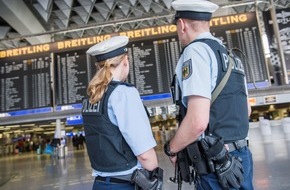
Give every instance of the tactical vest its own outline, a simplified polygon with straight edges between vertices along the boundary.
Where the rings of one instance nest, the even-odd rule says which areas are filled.
[[[87,149],[92,168],[98,171],[105,172],[115,172],[128,170],[134,167],[137,163],[137,159],[123,137],[118,127],[111,122],[109,118],[108,111],[108,100],[111,94],[118,85],[122,85],[133,86],[126,83],[112,81],[108,86],[108,88],[103,97],[98,103],[94,104],[90,104],[88,99],[84,100],[83,104],[82,113]]]
[[[226,84],[221,92],[210,108],[210,117],[208,126],[205,132],[206,135],[212,135],[218,137],[222,137],[225,143],[233,142],[237,140],[243,139],[247,137],[249,128],[248,116],[247,97],[245,86],[244,78],[245,74],[243,65],[241,59],[235,55],[234,58],[234,65],[230,76]],[[216,41],[211,39],[198,39],[191,42],[192,43],[197,42],[201,42],[205,43],[212,49],[215,54],[217,61],[218,69],[218,73],[216,83],[216,87],[218,85],[226,73],[229,63],[228,53],[226,49]],[[181,103],[181,109],[179,110],[181,118],[180,122],[185,115],[187,110]]]
[[[209,123],[208,127],[206,131],[206,135],[211,135],[219,137],[222,137],[225,143],[231,142],[242,139],[247,138],[249,126],[248,117],[247,96],[246,92],[244,79],[245,75],[244,68],[240,59],[235,55],[234,61],[234,65],[230,76],[225,86],[215,101],[211,106],[210,111],[210,116]],[[218,74],[216,83],[216,87],[218,85],[226,73],[229,62],[228,53],[226,49],[216,41],[211,39],[200,39],[193,41],[193,43],[198,41],[206,43],[212,49],[215,54],[217,60],[218,70]]]

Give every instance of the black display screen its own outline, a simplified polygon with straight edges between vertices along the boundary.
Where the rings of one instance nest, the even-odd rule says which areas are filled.
[[[237,51],[234,52],[239,55],[243,62],[245,70],[247,81],[250,84],[254,82],[260,87],[266,87],[270,85],[265,60],[263,49],[262,42],[260,35],[258,24],[255,12],[247,13],[235,15],[230,15],[222,17],[213,18],[211,22],[211,32],[218,38],[220,38],[228,49],[237,48],[243,52],[243,55]],[[254,87],[251,85],[248,85],[249,89]]]
[[[48,107],[52,107],[51,94],[50,68],[51,60],[49,54],[41,54],[43,55],[24,56],[1,59],[0,64],[0,78],[1,82],[0,93],[0,112],[5,112],[38,108]]]
[[[126,82],[134,84],[138,90],[143,100],[154,101],[163,99],[167,99],[171,97],[170,90],[170,85],[179,56],[180,48],[176,35],[172,37],[164,38],[159,38],[147,40],[133,41],[128,44],[128,53],[130,65],[130,71]],[[79,105],[86,96],[86,92],[89,81],[91,80],[96,71],[95,62],[95,58],[92,56],[86,55],[86,50],[76,50],[58,53],[55,53],[54,58],[56,66],[56,98],[57,110],[79,108]],[[62,105],[73,105],[70,107],[65,107]]]
[[[147,40],[133,42],[129,44],[129,60],[131,64],[128,82],[134,84],[137,88],[141,96],[168,93],[170,92],[170,87],[171,81],[175,72],[175,67],[178,61],[180,49],[179,44],[177,37],[169,37],[167,38],[163,38]]]
[[[91,79],[93,74],[95,71],[95,67],[93,61],[86,61],[91,58],[87,56],[85,50],[77,50],[73,51],[59,53],[55,53],[56,75],[56,105],[65,105],[81,103],[86,96],[86,92],[88,84]]]

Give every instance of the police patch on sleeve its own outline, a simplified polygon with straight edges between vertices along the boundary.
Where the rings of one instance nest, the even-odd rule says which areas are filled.
[[[187,59],[187,61],[183,63],[182,70],[182,80],[185,80],[189,78],[192,74],[192,62],[190,58],[188,61]]]

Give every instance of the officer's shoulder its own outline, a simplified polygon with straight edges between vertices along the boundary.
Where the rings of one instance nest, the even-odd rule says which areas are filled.
[[[129,93],[130,94],[132,92],[137,91],[137,88],[132,84],[125,82],[115,81],[110,83],[112,84],[110,85],[116,85],[115,92],[117,92],[122,94],[126,93],[125,94]]]
[[[123,86],[121,85],[128,87],[136,87],[134,85],[126,82],[116,81],[111,81],[111,85],[116,85],[116,86],[120,85]]]
[[[135,88],[135,85],[125,82],[121,82],[121,85],[123,85],[127,87],[131,87]]]
[[[119,82],[112,94],[117,97],[121,97],[126,96],[124,97],[130,96],[131,98],[137,96],[139,96],[139,93],[136,87],[133,85],[129,83],[123,82]]]
[[[191,52],[196,52],[200,53],[205,51],[205,52],[211,49],[209,45],[206,43],[202,41],[196,41],[198,42],[194,42],[190,44],[189,45],[188,47],[184,49],[184,53],[187,54],[191,55],[193,53]]]
[[[205,47],[210,46],[214,44],[217,45],[221,45],[220,42],[215,39],[209,38],[200,38],[202,39],[197,39],[192,42],[191,44],[195,47]]]

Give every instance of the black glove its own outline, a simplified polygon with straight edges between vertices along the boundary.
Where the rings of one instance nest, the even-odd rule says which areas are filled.
[[[219,182],[224,189],[230,189],[230,187],[239,188],[244,179],[243,176],[243,167],[241,163],[242,160],[238,157],[236,157],[229,155],[229,157],[227,161],[222,164],[216,164],[216,172]]]
[[[147,170],[143,169],[136,169],[133,173],[131,178],[131,182],[136,184],[143,190],[160,190],[162,189],[163,181],[163,171],[162,169],[158,167],[151,172]]]
[[[241,158],[231,156],[228,152],[224,146],[224,143],[222,139],[208,136],[205,136],[207,137],[201,139],[201,147],[202,147],[207,158],[208,159],[213,162],[215,171],[216,174],[220,184],[223,188],[224,189],[229,189],[230,187],[239,188],[241,184],[244,180],[243,175],[244,171],[241,162],[242,162]]]

